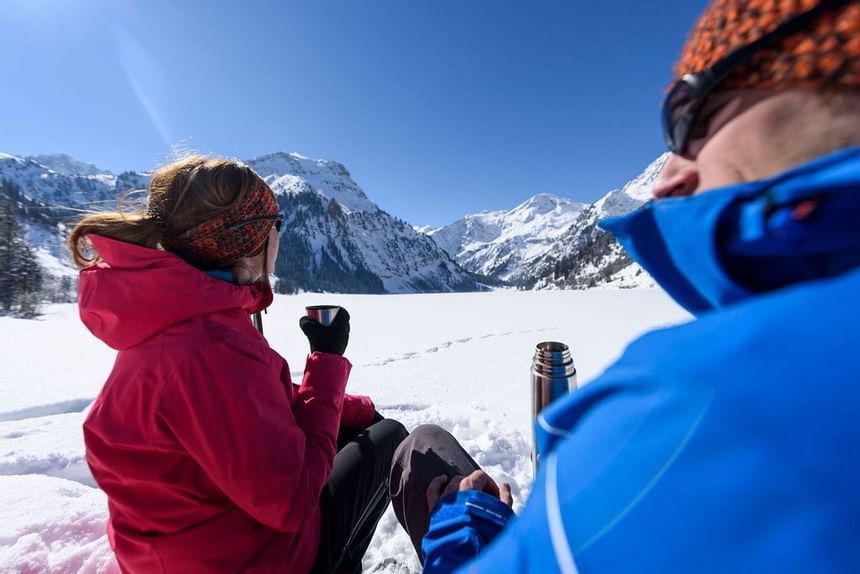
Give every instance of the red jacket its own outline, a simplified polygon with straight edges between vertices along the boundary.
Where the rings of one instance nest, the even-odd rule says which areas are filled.
[[[361,427],[370,424],[374,410],[370,398],[345,396],[344,391],[351,365],[343,357],[316,352],[308,357],[301,386],[292,385],[287,364],[252,326],[248,315],[269,305],[273,297],[267,285],[237,286],[208,276],[172,254],[92,235],[91,241],[105,262],[81,271],[78,301],[82,320],[95,335],[119,351],[114,367],[84,424],[88,463],[98,484],[107,493],[110,517],[108,532],[120,566],[127,572],[307,572],[315,558],[320,536],[319,496],[332,467],[339,425]]]

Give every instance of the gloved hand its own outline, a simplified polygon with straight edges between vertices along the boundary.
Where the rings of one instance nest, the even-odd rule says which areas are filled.
[[[341,307],[330,326],[325,326],[307,316],[303,316],[300,320],[300,328],[309,340],[311,352],[322,352],[341,355],[345,352],[349,340],[350,324],[350,316],[346,309]]]

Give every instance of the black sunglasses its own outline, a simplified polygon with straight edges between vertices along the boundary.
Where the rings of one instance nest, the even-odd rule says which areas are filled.
[[[266,221],[273,221],[276,230],[279,234],[280,232],[286,216],[280,213],[272,216],[261,216],[247,219],[232,223],[226,226],[227,229],[235,229],[248,224]]]
[[[662,108],[662,120],[664,136],[669,151],[677,155],[684,156],[688,151],[690,135],[696,120],[707,98],[721,82],[737,69],[748,62],[754,55],[784,38],[802,30],[807,27],[824,12],[841,7],[855,0],[822,0],[817,6],[785,21],[772,31],[764,35],[752,43],[737,49],[712,66],[697,73],[686,74],[674,84],[664,101]]]

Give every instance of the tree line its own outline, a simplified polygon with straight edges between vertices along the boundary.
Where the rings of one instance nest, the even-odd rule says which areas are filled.
[[[24,230],[17,220],[15,206],[12,200],[4,197],[0,201],[0,313],[24,317],[32,317],[38,314],[41,301],[44,281],[44,274],[37,261],[35,252],[26,239]]]

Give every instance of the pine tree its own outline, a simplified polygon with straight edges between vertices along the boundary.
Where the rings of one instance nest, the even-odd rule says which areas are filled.
[[[38,309],[42,294],[43,276],[35,257],[35,253],[24,237],[24,231],[17,221],[14,204],[9,199],[0,201],[0,312],[25,317],[32,317],[38,314]]]

